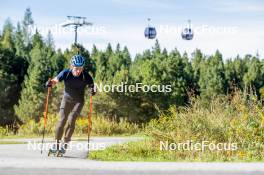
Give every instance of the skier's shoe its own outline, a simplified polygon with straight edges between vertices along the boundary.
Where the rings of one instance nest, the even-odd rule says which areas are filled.
[[[58,157],[62,157],[66,152],[67,147],[67,143],[62,144],[58,143],[54,144],[53,144],[52,148],[49,149],[48,156],[52,155]]]
[[[63,146],[60,147],[57,154],[57,157],[62,157],[66,152],[67,146],[68,145],[64,143]]]
[[[49,157],[52,153],[54,156],[57,155],[58,151],[57,146],[55,143],[52,147],[52,148],[49,149],[48,155]]]
[[[66,153],[66,150],[63,146],[60,150],[59,148],[59,153],[63,155],[64,154]]]

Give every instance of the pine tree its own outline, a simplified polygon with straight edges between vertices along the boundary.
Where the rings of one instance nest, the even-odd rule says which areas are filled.
[[[63,54],[61,50],[59,49],[51,58],[52,69],[53,71],[51,72],[54,72],[54,76],[58,74],[67,66],[69,65],[66,65],[67,61]]]
[[[20,23],[18,21],[17,26],[17,27],[15,35],[15,42],[16,54],[19,56],[25,57],[26,56],[25,51],[25,47],[23,39],[23,34]]]
[[[124,48],[123,52],[122,50],[121,52],[120,44],[117,44],[115,52],[111,54],[109,58],[108,69],[108,80],[112,81],[114,78],[116,73],[120,71],[122,70],[120,69],[126,70],[128,72],[129,67],[131,63],[131,61],[129,53],[127,48]]]
[[[246,89],[251,90],[249,91],[254,90],[256,92],[258,91],[256,90],[263,86],[263,77],[261,64],[259,58],[255,57],[252,57],[247,65],[247,72],[244,74],[243,79],[244,84],[245,88]]]
[[[113,54],[113,50],[111,45],[112,44],[108,43],[105,53],[108,58]]]
[[[225,64],[225,74],[226,80],[228,85],[226,91],[228,92],[233,91],[237,88],[239,88],[241,91],[244,87],[243,80],[244,75],[246,72],[246,66],[243,61],[238,55],[234,60],[228,59]]]
[[[23,36],[26,48],[27,47],[29,47],[31,40],[31,32],[30,27],[33,26],[34,22],[32,17],[32,13],[30,9],[31,8],[27,8],[25,12],[23,22],[22,21],[23,27],[22,25],[23,31]]]
[[[32,61],[28,70],[29,70],[28,75],[25,80],[25,83],[22,92],[21,97],[17,106],[15,106],[15,111],[17,115],[23,121],[27,121],[30,119],[35,119],[37,122],[42,116],[43,108],[45,96],[45,89],[46,91],[45,83],[51,75],[51,63],[47,56],[47,55],[43,41],[41,36],[37,33],[36,33],[33,38],[34,38],[34,46],[30,54]]]
[[[14,86],[16,83],[17,79],[12,73],[11,75],[7,73],[0,69],[0,97],[1,101],[0,106],[0,126],[10,125],[11,124],[15,121],[16,117],[15,118],[14,112],[12,108],[14,106],[11,104],[15,103],[10,98],[11,93],[13,96],[15,92],[16,93],[14,90]]]
[[[130,54],[128,48],[125,46],[122,52],[123,58],[123,64],[125,68],[129,68],[130,67],[132,62]]]
[[[220,94],[224,94],[225,86],[226,83],[225,76],[224,66],[221,53],[218,51],[216,51],[215,55],[214,55],[210,57],[205,62],[204,60],[201,64],[200,73],[199,85],[201,90],[201,96],[206,100],[210,99],[215,96]]]
[[[54,42],[54,40],[51,32],[49,29],[46,41],[46,44],[48,48],[52,48],[53,51],[55,47]]]
[[[99,52],[96,46],[94,45],[93,44],[91,55],[92,58],[96,56],[98,53]],[[95,59],[95,61],[96,61],[96,60]]]
[[[105,53],[101,53],[101,51],[96,57],[96,75],[95,75],[97,82],[104,82],[108,81],[107,73],[108,71],[108,59]]]
[[[191,66],[192,64],[193,75],[192,82],[194,87],[193,88],[195,94],[200,95],[200,90],[198,82],[199,82],[200,74],[201,65],[203,64],[204,58],[202,53],[201,50],[197,49],[196,49],[192,55]]]
[[[16,120],[16,116],[14,114],[13,106],[16,104],[20,96],[21,87],[22,81],[23,83],[25,73],[27,68],[27,64],[26,60],[22,57],[16,56],[14,52],[13,52],[9,49],[4,49],[0,48],[0,83],[0,93],[1,99],[0,108],[0,117],[2,120],[0,119],[0,125],[5,124],[10,124]]]
[[[161,52],[161,50],[160,45],[158,40],[156,40],[155,43],[154,47],[152,49],[152,54],[156,56],[160,54]]]
[[[10,20],[11,19],[7,19],[5,23],[3,28],[3,32],[1,40],[1,44],[2,48],[8,49],[12,51],[13,52],[15,52],[14,36],[13,31],[13,26]]]

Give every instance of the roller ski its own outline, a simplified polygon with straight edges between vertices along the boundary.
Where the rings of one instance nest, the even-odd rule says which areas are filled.
[[[55,145],[53,147],[49,149],[48,156],[52,155],[56,157],[64,157],[62,156],[66,153],[66,149],[63,147],[56,148],[58,147]]]

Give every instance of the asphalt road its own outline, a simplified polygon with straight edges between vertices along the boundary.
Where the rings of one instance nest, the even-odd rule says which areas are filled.
[[[38,142],[33,142],[40,140],[32,139],[13,139],[11,140],[0,140],[1,141],[17,141],[30,142],[26,144],[0,144],[0,175],[11,175],[15,174],[26,175],[35,174],[39,175],[46,174],[57,175],[61,174],[68,175],[83,175],[87,174],[92,175],[138,175],[136,174],[145,175],[196,175],[200,174],[207,175],[254,175],[252,174],[260,175],[264,174],[264,163],[197,163],[163,162],[113,162],[95,161],[87,159],[86,141],[77,141],[73,142],[72,149],[67,151],[64,157],[59,157],[47,156],[47,150],[44,150],[43,154],[40,154],[40,151],[37,146],[39,146]],[[102,149],[113,144],[118,144],[137,139],[139,138],[108,137],[93,138],[91,141],[92,150]],[[44,147],[50,143],[46,143]]]

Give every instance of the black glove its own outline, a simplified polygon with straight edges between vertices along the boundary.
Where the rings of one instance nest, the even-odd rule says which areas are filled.
[[[46,87],[52,87],[52,83],[51,80],[48,80],[45,84]]]
[[[92,86],[90,89],[90,93],[93,97],[96,93],[96,92],[94,88]]]

